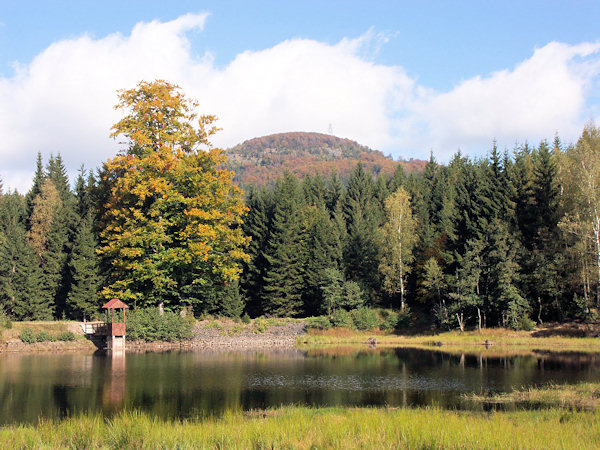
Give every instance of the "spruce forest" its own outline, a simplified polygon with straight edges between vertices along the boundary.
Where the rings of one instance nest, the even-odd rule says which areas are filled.
[[[195,104],[168,82],[155,81],[121,92],[119,107],[126,116],[112,128],[113,136],[127,138],[127,148],[93,172],[82,168],[76,180],[69,180],[61,155],[38,156],[32,187],[25,195],[4,191],[0,199],[0,309],[17,320],[83,319],[96,317],[105,301],[116,296],[134,307],[163,307],[174,311],[189,308],[197,315],[306,317],[323,315],[343,317],[343,312],[363,308],[390,308],[403,315],[405,326],[442,329],[488,327],[530,328],[535,323],[593,318],[600,304],[600,129],[588,124],[575,144],[565,146],[558,137],[532,145],[525,143],[509,150],[499,150],[492,141],[487,158],[475,159],[458,153],[446,164],[439,164],[432,155],[421,173],[404,173],[400,163],[394,173],[375,176],[359,162],[348,176],[312,174],[299,177],[288,171],[271,184],[236,187],[223,151],[211,147],[210,136],[216,132],[214,116],[194,116]]]

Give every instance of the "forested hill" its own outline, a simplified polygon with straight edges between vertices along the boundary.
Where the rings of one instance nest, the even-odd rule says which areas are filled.
[[[347,177],[359,161],[363,162],[365,169],[376,174],[383,173],[392,174],[400,163],[406,173],[422,171],[427,161],[419,160],[397,161],[385,156],[379,151],[373,150],[354,141],[329,135],[309,132],[288,132],[251,139],[227,150],[230,168],[235,171],[235,181],[242,185],[273,182],[283,174],[286,169],[297,175],[320,173],[326,175],[336,172],[343,178]]]

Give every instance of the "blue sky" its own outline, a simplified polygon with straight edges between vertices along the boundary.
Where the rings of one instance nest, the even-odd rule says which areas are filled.
[[[82,162],[91,169],[116,153],[119,144],[108,138],[110,125],[120,116],[110,107],[116,103],[116,89],[133,87],[140,79],[168,78],[201,103],[201,112],[218,114],[224,129],[214,143],[226,147],[250,138],[275,132],[300,130],[335,133],[401,158],[426,158],[431,150],[444,162],[459,148],[471,156],[485,155],[495,137],[502,148],[512,148],[516,142],[552,139],[557,131],[566,143],[575,141],[584,123],[598,118],[600,60],[599,1],[506,1],[416,2],[388,1],[80,1],[4,1],[0,3],[0,116],[0,175],[6,187],[27,190],[37,151],[47,155],[60,152],[73,173]]]

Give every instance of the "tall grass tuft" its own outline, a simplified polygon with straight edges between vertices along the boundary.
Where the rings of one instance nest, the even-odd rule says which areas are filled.
[[[158,419],[148,414],[134,411],[121,413],[108,420],[99,415],[81,416],[60,421],[40,420],[36,425],[13,425],[0,429],[0,440],[5,448],[236,448],[487,448],[600,448],[600,411],[588,412],[549,410],[484,413],[451,411],[433,408],[412,409],[335,408],[284,407],[277,409],[247,413],[239,411],[225,413],[221,418],[209,417],[184,420],[172,420]]]

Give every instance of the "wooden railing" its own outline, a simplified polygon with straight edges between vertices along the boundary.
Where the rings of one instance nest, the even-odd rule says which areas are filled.
[[[89,335],[112,336],[124,336],[126,327],[125,323],[115,323],[93,322],[87,322],[81,324],[83,330],[85,334]]]
[[[86,322],[81,324],[82,328],[85,334],[92,335],[106,335],[107,327],[104,322]]]

